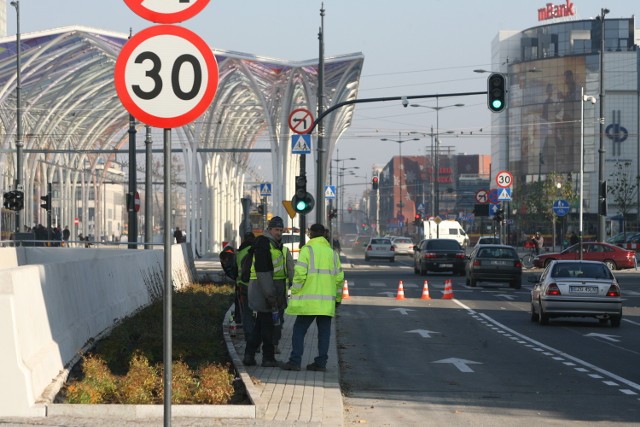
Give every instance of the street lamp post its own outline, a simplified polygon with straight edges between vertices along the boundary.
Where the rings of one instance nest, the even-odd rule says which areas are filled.
[[[417,141],[420,139],[418,138],[407,139],[403,140],[400,131],[399,134],[399,139],[395,140],[386,138],[382,138],[381,141],[390,141],[398,143],[399,151],[399,181],[400,179],[399,188],[399,196],[400,196],[398,221],[401,225],[400,226],[400,234],[402,235],[404,221],[403,208],[404,203],[403,200],[402,190],[404,169],[401,147],[402,143],[408,141]]]
[[[604,21],[605,15],[609,13],[609,9],[603,8],[599,17],[601,30],[599,65],[599,96],[600,100],[599,111],[600,111],[599,118],[599,170],[598,174],[599,190],[599,199],[606,199],[606,194],[603,190],[605,180],[604,176],[605,160],[604,135],[604,84],[604,64],[605,30],[605,25]],[[603,242],[605,239],[605,216],[598,210],[598,241]]]
[[[433,128],[431,133],[432,137],[432,149],[433,175],[432,179],[433,185],[432,202],[432,217],[439,215],[439,146],[440,142],[439,137],[439,111],[446,108],[455,107],[461,107],[465,105],[461,103],[443,106],[439,106],[439,98],[436,98],[436,107],[417,104],[411,104],[411,107],[417,107],[428,108],[436,111],[436,121],[435,144],[435,150],[433,143]]]
[[[593,96],[589,96],[584,93],[584,86],[581,89],[581,128],[580,151],[580,171],[579,184],[580,188],[579,193],[579,227],[580,257],[581,261],[583,256],[582,252],[583,232],[583,189],[584,159],[584,104],[587,102],[596,103],[596,98]]]
[[[339,156],[339,150],[335,150],[337,151],[337,158],[332,160],[336,163],[336,169],[341,170],[340,165],[341,161],[343,166],[342,170],[344,170],[344,161],[353,161],[358,160],[353,157],[341,159]],[[338,202],[337,198],[339,197],[337,189],[339,188],[339,181],[340,176],[338,174],[337,176],[336,196],[336,209],[339,205],[339,202],[342,202],[342,197]],[[338,226],[338,233],[340,234],[341,228],[340,230],[340,225],[343,220],[343,214],[344,213],[340,212],[337,222]],[[330,174],[330,181],[333,186],[333,172],[332,174],[333,167],[331,163]],[[332,203],[329,208],[332,209]],[[329,223],[330,225],[330,220]]]
[[[10,4],[15,7],[17,23],[16,26],[16,122],[16,168],[15,189],[19,191],[23,191],[23,187],[22,178],[23,174],[22,170],[23,156],[23,141],[22,118],[21,93],[21,43],[20,20],[20,13],[19,0],[13,0]],[[15,232],[21,232],[21,213],[18,209],[15,214]]]

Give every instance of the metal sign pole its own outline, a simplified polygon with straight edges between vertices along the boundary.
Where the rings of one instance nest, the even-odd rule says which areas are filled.
[[[165,220],[164,235],[164,297],[163,302],[164,324],[164,349],[163,353],[164,365],[164,426],[167,427],[171,426],[172,364],[172,283],[171,258],[172,237],[171,228],[171,168],[171,129],[164,129],[164,216]]]

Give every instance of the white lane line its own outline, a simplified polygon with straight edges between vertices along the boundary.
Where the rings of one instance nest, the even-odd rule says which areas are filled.
[[[486,314],[477,312],[456,299],[452,299],[455,303],[465,309],[474,318],[480,317],[486,321],[498,326],[529,343],[524,345],[537,351],[541,348],[572,362],[563,362],[564,365],[571,366],[581,365],[593,371],[595,371],[610,379],[604,382],[605,385],[618,386],[620,382],[632,389],[632,393],[640,392],[640,385],[630,380],[626,379],[604,369],[557,349],[542,343],[532,338],[514,330],[499,322]],[[624,391],[629,389],[620,389],[621,393],[629,394]]]

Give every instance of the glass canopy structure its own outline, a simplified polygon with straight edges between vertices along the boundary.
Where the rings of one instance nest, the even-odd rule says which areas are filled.
[[[53,184],[53,204],[58,224],[73,224],[75,217],[85,219],[72,234],[112,235],[110,225],[124,204],[124,190],[120,201],[110,200],[105,189],[108,185],[126,184],[126,176],[118,165],[128,168],[129,115],[117,97],[113,80],[115,61],[128,35],[79,26],[21,34],[20,54],[22,137],[24,143],[22,183],[25,195],[25,208],[21,215],[22,225],[45,224],[45,211],[39,207],[41,195],[46,194],[48,182]],[[188,240],[200,254],[219,251],[222,241],[234,241],[238,236],[245,182],[258,179],[256,165],[270,172],[273,192],[270,213],[286,216],[280,201],[290,199],[299,165],[299,155],[291,155],[291,135],[288,125],[289,113],[298,107],[317,112],[318,59],[296,62],[214,49],[220,70],[219,87],[215,100],[202,116],[187,126],[173,130],[173,148],[181,162],[179,177],[174,178],[185,191],[184,208]],[[17,105],[16,101],[17,47],[15,36],[0,38],[0,183],[3,191],[13,190],[16,176]],[[356,98],[364,57],[361,53],[325,58],[323,108]],[[350,124],[354,106],[348,105],[335,111],[324,119],[324,143],[329,154],[323,169],[328,170],[330,155],[342,134]],[[136,123],[137,169],[144,171],[144,148],[150,143],[155,154],[162,150],[161,129],[146,129],[144,123]],[[141,175],[146,179],[164,180],[155,173]],[[263,156],[256,155],[260,151],[270,153],[270,166]],[[138,174],[138,191],[144,190],[144,183]],[[144,218],[163,225],[163,218]],[[162,194],[153,194],[154,200],[162,199]]]

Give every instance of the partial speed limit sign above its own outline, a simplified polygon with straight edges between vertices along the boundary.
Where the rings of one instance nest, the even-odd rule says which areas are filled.
[[[217,62],[211,49],[198,35],[182,27],[167,25],[158,25],[146,29],[134,35],[124,46],[116,61],[114,77],[117,94],[125,107],[136,119],[150,126],[162,128],[174,128],[188,124],[203,114],[213,101],[217,90],[219,75]]]
[[[500,171],[496,176],[496,184],[501,188],[505,188],[510,187],[513,183],[513,176],[510,172],[506,171]]]
[[[206,7],[210,0],[124,0],[128,7],[136,14],[145,19],[156,23],[169,24],[183,22],[189,19],[197,14]]]

